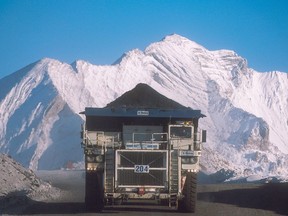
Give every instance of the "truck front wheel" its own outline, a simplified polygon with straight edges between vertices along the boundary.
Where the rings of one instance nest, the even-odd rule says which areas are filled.
[[[183,189],[183,194],[184,198],[183,199],[178,201],[178,211],[185,212],[190,212],[194,213],[196,208],[197,192],[197,175],[196,173],[188,172],[187,174],[185,183]]]
[[[86,176],[85,193],[85,203],[87,211],[100,212],[103,210],[104,206],[104,193],[103,176],[103,172],[86,172]]]

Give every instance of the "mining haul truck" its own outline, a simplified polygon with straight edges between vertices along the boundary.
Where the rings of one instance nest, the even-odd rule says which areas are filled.
[[[196,190],[197,180],[197,173],[199,170],[199,159],[201,155],[201,145],[206,139],[206,131],[198,129],[198,121],[201,117],[205,117],[200,110],[193,110],[189,108],[174,109],[144,108],[93,108],[87,107],[83,113],[86,117],[86,121],[83,125],[81,134],[82,138],[82,146],[84,150],[86,175],[85,198],[86,207],[90,210],[98,212],[103,210],[104,206],[119,204],[134,199],[151,199],[160,204],[175,208],[182,212],[194,212],[197,198]]]

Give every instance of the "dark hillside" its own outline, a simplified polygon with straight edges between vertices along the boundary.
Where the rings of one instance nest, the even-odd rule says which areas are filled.
[[[152,108],[163,108],[170,109],[181,108],[185,108],[184,106],[164,96],[156,91],[148,85],[146,84],[141,83],[136,85],[136,87],[129,91],[128,91],[118,98],[112,102],[106,105],[108,106],[105,107],[124,107],[122,106],[131,107]]]

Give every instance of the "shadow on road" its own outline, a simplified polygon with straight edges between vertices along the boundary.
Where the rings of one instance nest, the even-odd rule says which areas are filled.
[[[241,207],[248,208],[261,209],[266,210],[273,211],[278,214],[288,215],[288,183],[271,183],[267,184],[257,187],[259,188],[248,188],[238,189],[226,190],[215,192],[206,192],[198,193],[198,200],[206,201],[207,202],[222,203],[234,205]]]
[[[54,203],[55,202],[50,203],[33,201],[28,198],[27,197],[25,203],[21,203],[17,205],[12,206],[8,207],[10,208],[2,209],[1,213],[3,214],[14,215],[14,214],[21,215],[31,215],[38,214],[36,215],[53,214],[70,214],[81,213],[85,213],[85,204],[83,203]]]
[[[133,201],[131,202],[125,203],[121,205],[115,206],[109,206],[105,207],[105,210],[111,210],[119,212],[127,211],[128,212],[143,212],[150,213],[148,212],[159,213],[173,213],[173,215],[176,211],[176,209],[168,208],[170,207],[166,206],[157,205],[155,201],[153,202],[149,202],[147,203],[139,201],[138,202]]]
[[[55,214],[60,215],[69,214],[73,214],[92,213],[87,211],[85,207],[85,203],[79,202],[65,202],[61,203],[53,202],[40,202],[29,200],[26,196],[26,202],[21,204],[27,207],[19,211],[19,209],[11,208],[6,209],[2,210],[1,214],[15,215],[13,214],[22,215],[36,215]],[[169,208],[164,206],[159,206],[154,204],[141,202],[137,203],[126,203],[122,205],[106,206],[101,214],[107,214],[105,213],[114,214],[122,214],[126,212],[144,212],[175,213],[175,210]]]

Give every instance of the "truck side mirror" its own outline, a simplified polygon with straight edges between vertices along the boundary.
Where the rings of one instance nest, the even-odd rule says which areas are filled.
[[[202,130],[202,136],[201,134],[202,140],[202,142],[206,142],[207,132],[206,130]]]

